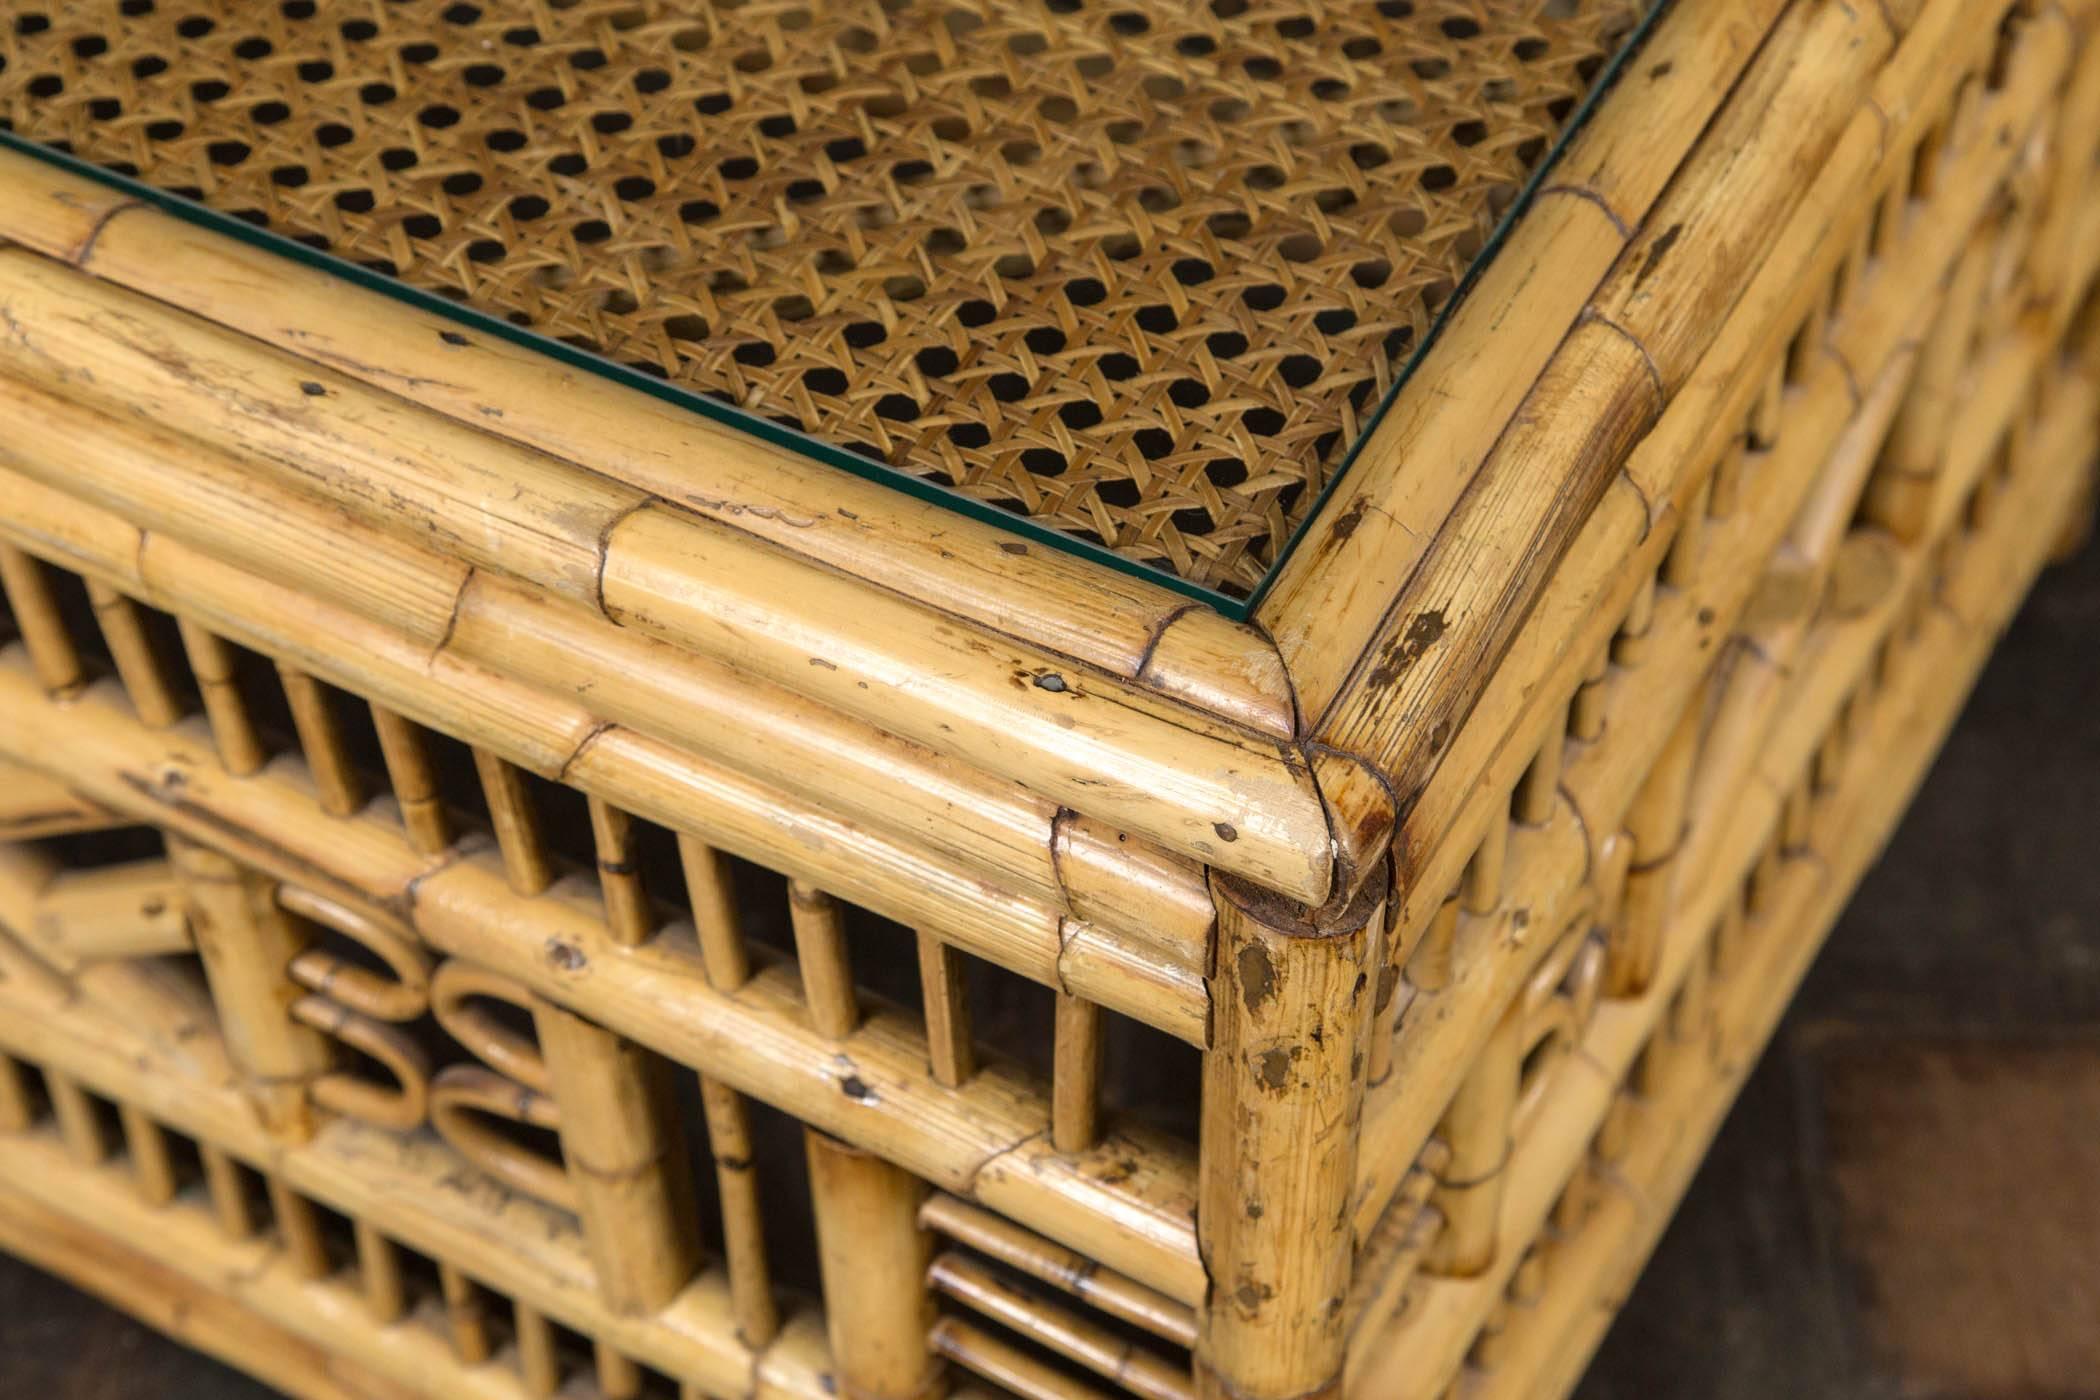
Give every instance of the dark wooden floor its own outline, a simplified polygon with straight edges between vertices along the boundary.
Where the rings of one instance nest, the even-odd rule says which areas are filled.
[[[2046,575],[1997,655],[1921,796],[1810,977],[1579,1392],[1593,1400],[2100,1400],[2100,552]],[[256,1400],[268,1393],[45,1278],[0,1258],[0,1396],[63,1400]]]

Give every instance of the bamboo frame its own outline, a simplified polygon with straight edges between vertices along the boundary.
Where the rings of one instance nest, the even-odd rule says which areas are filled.
[[[158,826],[170,859],[91,871],[0,845],[0,1106],[0,1240],[159,1317],[153,1288],[204,1302],[191,1335],[286,1385],[319,1356],[358,1394],[639,1395],[652,1369],[697,1394],[928,1397],[984,1383],[1024,1397],[1549,1394],[1567,1387],[1821,931],[1890,822],[2003,616],[2080,494],[2099,379],[2086,300],[2100,254],[2100,22],[2086,0],[2040,9],[1915,0],[1851,8],[1760,0],[1672,7],[1457,312],[1248,624],[835,473],[500,344],[448,340],[444,324],[2,152],[0,408],[43,429],[0,444],[0,580],[19,641],[0,661],[0,843]],[[775,1286],[782,1185],[761,1164],[760,1106],[802,1123],[824,1294],[821,1316]],[[1122,1104],[1133,1037],[1159,1031],[1203,1053],[1201,1137],[1194,1151]],[[1020,974],[1052,1008],[1044,1082],[1014,1067],[972,960]],[[699,1222],[681,1135],[704,1121],[721,1220]],[[381,1356],[416,1318],[419,1259],[434,1264],[445,1333]],[[297,747],[267,730],[244,649],[274,666]],[[898,1008],[854,978],[878,957],[916,973],[918,1005]],[[429,1014],[483,1064],[429,1065],[410,1024]],[[535,1023],[529,1043],[470,1005],[493,994]],[[509,1182],[517,1196],[458,1200],[445,1173]],[[561,1157],[522,1149],[492,1117],[555,1133]],[[698,1074],[697,1117],[681,1125],[665,1072]],[[588,829],[566,830],[546,784],[580,791]],[[590,1343],[592,1379],[573,1376],[562,1328]],[[677,871],[652,866],[652,824],[676,837]],[[179,1139],[195,1141],[204,1192],[189,1200]],[[769,911],[745,862],[783,879]]]

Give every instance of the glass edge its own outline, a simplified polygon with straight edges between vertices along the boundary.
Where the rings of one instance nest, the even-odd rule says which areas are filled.
[[[294,239],[0,127],[0,147],[114,190],[188,223],[350,282],[400,303],[650,396],[713,422],[972,520],[1210,606],[1233,621],[1249,621],[1403,389],[1506,241],[1567,148],[1618,79],[1672,0],[1657,0],[1610,60],[1539,167],[1530,176],[1414,352],[1409,356],[1347,452],[1254,590],[1241,599],[904,471],[649,374],[594,351],[583,349],[307,245]]]
[[[1616,83],[1672,0],[1655,0],[1605,66],[1536,170],[1526,179],[1512,205],[1494,227],[1482,249],[1467,268],[1450,300],[1437,314],[1421,342],[1409,356],[1345,454],[1244,605],[1241,620],[1247,619],[1258,609],[1324,507],[1347,476],[1398,397],[1500,251],[1573,140],[1584,129],[1595,110]]]
[[[643,393],[731,429],[1025,539],[1082,558],[1212,606],[1240,621],[1246,617],[1246,602],[1085,540],[777,423],[758,414],[647,374],[609,357],[511,323],[490,312],[456,302],[226,213],[0,128],[0,147],[114,190],[183,221],[386,296],[392,300]]]

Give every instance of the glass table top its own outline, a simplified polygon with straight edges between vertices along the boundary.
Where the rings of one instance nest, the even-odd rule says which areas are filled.
[[[1244,614],[1649,20],[1650,0],[847,0],[18,0],[0,21],[0,141],[127,188],[177,213],[526,344],[846,469]]]

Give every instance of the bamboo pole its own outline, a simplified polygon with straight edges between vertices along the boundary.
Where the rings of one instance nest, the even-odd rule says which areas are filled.
[[[999,1340],[996,1335],[954,1317],[941,1317],[931,1333],[931,1345],[940,1354],[1011,1394],[1026,1400],[1109,1400],[1104,1393],[1074,1380],[1030,1354]]]
[[[302,751],[315,782],[322,810],[335,817],[352,816],[364,803],[364,792],[346,747],[334,698],[311,676],[280,661],[276,669],[287,698]]]
[[[1252,1400],[1331,1394],[1340,1383],[1345,1338],[1340,1303],[1348,1293],[1353,1246],[1348,1207],[1354,1190],[1357,1128],[1364,1098],[1366,1035],[1371,1019],[1369,976],[1382,914],[1382,881],[1329,927],[1300,922],[1288,911],[1221,880],[1217,884],[1218,942],[1212,999],[1218,1022],[1204,1072],[1199,1233],[1214,1285],[1200,1316],[1195,1370],[1200,1395]]]
[[[1625,820],[1631,843],[1626,887],[1620,915],[1609,932],[1604,978],[1607,995],[1626,996],[1642,990],[1655,973],[1669,910],[1672,883],[1678,872],[1673,859],[1681,841],[1694,764],[1706,718],[1702,693],[1695,691],[1658,759],[1632,801]]]
[[[289,965],[302,949],[302,939],[278,909],[268,881],[213,850],[172,834],[168,842],[171,860],[184,889],[188,916],[231,1056],[242,1072],[247,1090],[273,1132],[291,1141],[303,1140],[312,1130],[304,1086],[328,1067],[330,1057],[325,1039],[293,1018],[291,1008],[302,992],[288,974]]]
[[[154,956],[193,950],[194,940],[185,911],[181,885],[167,860],[149,860],[89,869],[59,871],[37,894],[34,923],[26,931],[37,950],[62,971],[74,972],[87,962]]]
[[[1141,1400],[1193,1400],[1189,1372],[1135,1346],[1104,1327],[1047,1304],[1003,1280],[991,1270],[958,1252],[945,1252],[935,1257],[928,1271],[929,1285],[980,1315],[1095,1372]]]
[[[932,1253],[932,1236],[920,1228],[916,1214],[926,1191],[922,1182],[880,1158],[811,1129],[805,1135],[826,1305],[826,1320],[842,1393],[849,1400],[930,1400],[945,1393],[947,1385],[940,1362],[930,1351],[926,1337],[933,1320],[932,1301],[923,1281]]]
[[[961,955],[932,932],[918,930],[916,938],[930,1065],[935,1081],[948,1086],[960,1085],[976,1072],[976,1058]]]
[[[0,586],[4,586],[7,601],[44,689],[55,695],[68,695],[84,683],[85,675],[75,643],[67,630],[41,561],[10,544],[0,544]]]
[[[1505,1011],[1483,1050],[1471,1066],[1443,1117],[1440,1133],[1450,1150],[1433,1199],[1444,1222],[1424,1264],[1433,1273],[1462,1276],[1477,1275],[1494,1262],[1500,1240],[1502,1195],[1520,1087],[1519,1072],[1523,1054],[1521,1008],[1514,1005]]]
[[[90,603],[121,680],[142,723],[151,728],[163,728],[181,719],[182,711],[163,660],[145,627],[136,602],[98,580],[89,580],[87,587]]]
[[[21,1064],[10,1056],[0,1053],[0,1132],[13,1133],[25,1131],[34,1121],[33,1107]]]
[[[46,1068],[45,1085],[61,1140],[75,1168],[88,1168],[101,1165],[110,1154],[111,1146],[97,1106],[78,1082],[70,1076]]]
[[[698,1218],[681,1134],[670,1108],[666,1067],[656,1057],[579,1016],[543,1000],[533,1002],[533,1019],[558,1103],[564,1159],[577,1196],[600,1287],[611,1310],[642,1314],[660,1309],[693,1275],[699,1260]]]
[[[385,706],[374,703],[370,707],[388,776],[410,843],[420,852],[433,855],[446,849],[451,843],[451,824],[431,766],[423,732],[417,725]]]
[[[318,1214],[312,1202],[275,1172],[265,1172],[263,1176],[276,1236],[277,1247],[295,1277],[307,1282],[319,1281],[331,1274],[332,1266]]]
[[[789,887],[791,920],[803,990],[810,1020],[820,1035],[836,1040],[849,1036],[861,1020],[844,938],[842,912],[835,898],[815,887],[795,880]]]
[[[742,1096],[704,1075],[700,1080],[704,1118],[716,1172],[728,1273],[738,1337],[750,1348],[763,1348],[779,1333],[780,1321],[765,1243],[765,1231],[746,1107]]]
[[[165,1131],[142,1110],[127,1102],[118,1104],[118,1114],[126,1151],[140,1198],[150,1206],[164,1206],[173,1201],[179,1186]]]
[[[186,618],[178,618],[178,627],[192,673],[199,686],[205,711],[222,763],[230,774],[245,775],[258,771],[266,757],[239,686],[230,649],[224,640]]]
[[[537,1400],[550,1400],[562,1386],[562,1369],[552,1327],[545,1316],[521,1301],[514,1304],[513,1317],[518,1354],[520,1381],[528,1395]]]
[[[732,992],[749,980],[750,968],[731,871],[725,855],[682,831],[677,840],[694,923],[708,980],[718,992]]]
[[[216,1226],[227,1239],[236,1241],[251,1238],[256,1228],[243,1168],[231,1155],[208,1141],[200,1141],[199,1148],[208,1193]]]
[[[121,823],[112,813],[72,791],[70,787],[52,775],[10,764],[0,764],[0,842],[14,843],[105,829]]]
[[[1193,1309],[1100,1266],[1096,1261],[1064,1248],[952,1196],[937,1193],[928,1197],[919,1212],[922,1225],[1026,1274],[1057,1287],[1092,1307],[1183,1347],[1193,1347],[1197,1339],[1197,1321]]]
[[[1060,1152],[1080,1153],[1095,1145],[1100,1136],[1100,1099],[1103,1064],[1102,1029],[1099,1006],[1059,991],[1056,996],[1054,1030],[1051,1132],[1052,1145]]]
[[[369,1317],[378,1324],[390,1325],[401,1320],[407,1311],[405,1285],[401,1269],[399,1250],[386,1236],[370,1223],[360,1219],[353,1221],[353,1233],[360,1287]]]
[[[473,1280],[450,1264],[439,1261],[440,1289],[454,1355],[466,1366],[480,1366],[490,1359],[493,1349],[488,1330],[488,1307],[485,1294]]]
[[[544,893],[553,881],[554,873],[541,836],[539,814],[523,772],[495,753],[477,746],[473,751],[475,765],[490,813],[505,872],[514,892],[528,896]]]
[[[631,816],[594,795],[587,801],[593,833],[599,883],[606,910],[607,922],[616,940],[631,946],[645,941],[654,930],[654,915],[637,863]]]

